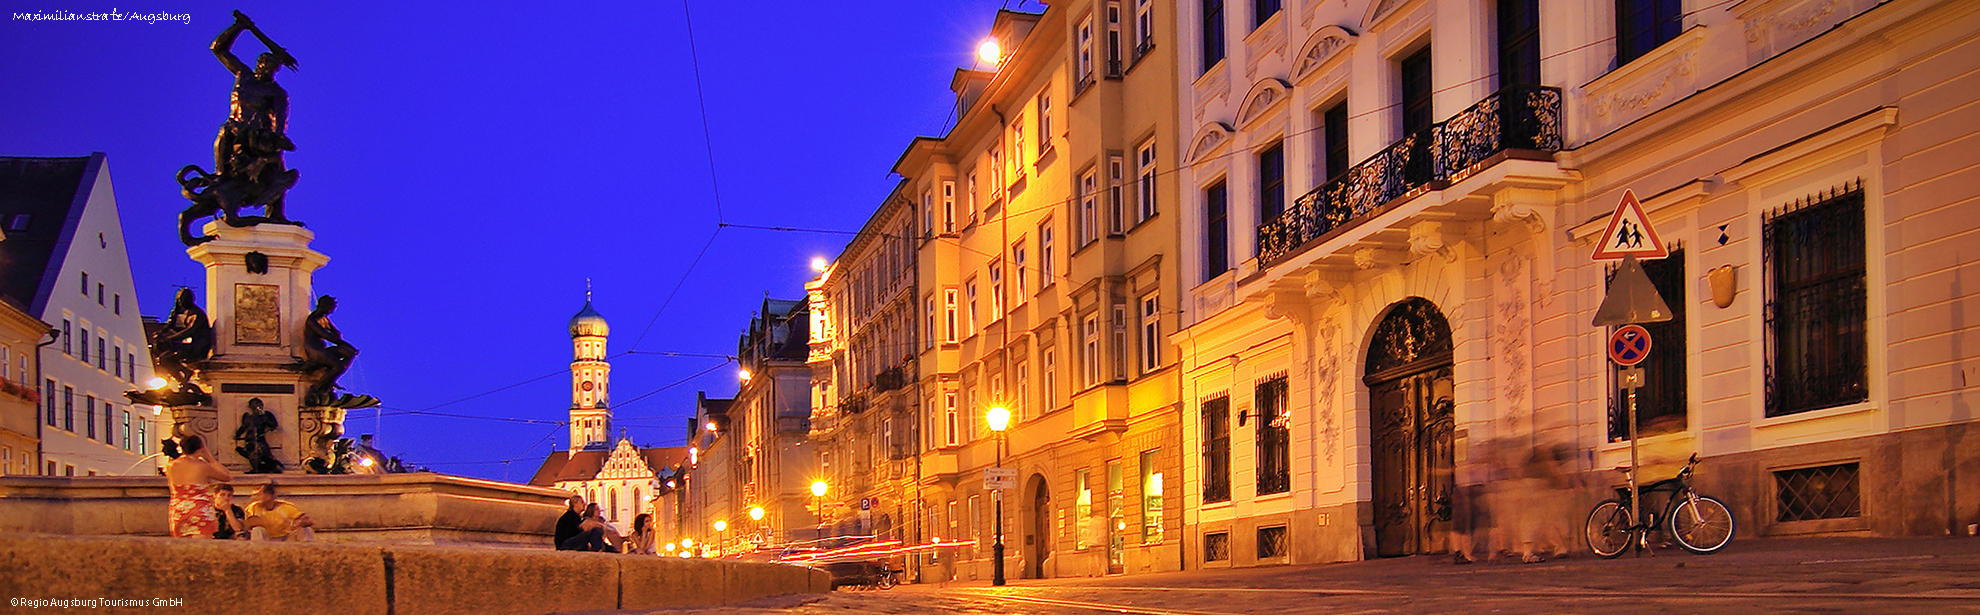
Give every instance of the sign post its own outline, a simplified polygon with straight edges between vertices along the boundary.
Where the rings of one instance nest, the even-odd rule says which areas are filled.
[[[1652,342],[1651,335],[1640,323],[1670,321],[1674,316],[1642,269],[1638,259],[1661,259],[1669,256],[1669,251],[1648,220],[1632,191],[1626,189],[1598,242],[1592,260],[1622,260],[1591,323],[1597,327],[1621,325],[1610,335],[1607,346],[1607,357],[1618,365],[1617,378],[1618,388],[1627,392],[1626,415],[1630,445],[1630,467],[1626,478],[1638,528],[1646,525],[1646,513],[1637,475],[1640,469],[1637,411],[1637,392],[1645,383],[1644,369],[1636,366],[1649,356]],[[1634,550],[1640,555],[1644,545],[1639,541]]]

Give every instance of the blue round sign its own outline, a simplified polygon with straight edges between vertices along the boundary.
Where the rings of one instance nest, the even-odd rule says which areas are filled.
[[[1648,357],[1652,342],[1649,332],[1639,325],[1631,324],[1618,328],[1611,336],[1608,347],[1608,357],[1620,366],[1634,366]]]

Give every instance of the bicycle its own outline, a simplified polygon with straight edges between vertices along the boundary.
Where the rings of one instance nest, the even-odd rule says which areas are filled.
[[[1585,537],[1592,552],[1605,559],[1617,558],[1633,544],[1640,549],[1648,548],[1650,530],[1663,526],[1667,528],[1667,535],[1686,551],[1696,554],[1709,554],[1723,549],[1734,536],[1734,520],[1728,508],[1717,499],[1696,493],[1689,482],[1698,459],[1695,452],[1677,476],[1640,487],[1639,491],[1642,496],[1657,492],[1669,492],[1661,517],[1653,516],[1639,524],[1632,505],[1635,500],[1626,486],[1616,488],[1617,497],[1605,500],[1595,506],[1588,517],[1585,528]],[[1628,474],[1629,468],[1619,466],[1618,471]]]

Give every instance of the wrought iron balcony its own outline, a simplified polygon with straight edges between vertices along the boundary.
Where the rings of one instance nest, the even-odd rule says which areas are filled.
[[[1453,117],[1409,135],[1302,196],[1280,216],[1257,227],[1260,267],[1277,263],[1305,245],[1352,226],[1381,210],[1385,204],[1460,180],[1496,162],[1495,156],[1510,150],[1552,152],[1561,149],[1561,92],[1557,87],[1513,86],[1500,90]]]

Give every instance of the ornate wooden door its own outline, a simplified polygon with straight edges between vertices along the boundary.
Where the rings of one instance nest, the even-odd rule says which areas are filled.
[[[1368,356],[1366,382],[1370,389],[1371,480],[1377,556],[1395,556],[1446,551],[1448,547],[1454,494],[1454,409],[1450,328],[1440,313],[1426,300],[1412,298],[1396,306],[1378,327]]]

